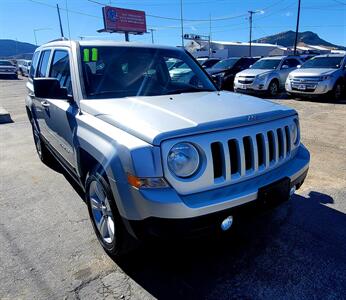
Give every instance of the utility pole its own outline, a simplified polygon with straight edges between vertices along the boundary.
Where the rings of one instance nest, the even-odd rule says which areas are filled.
[[[181,38],[182,46],[184,49],[184,31],[183,16],[183,0],[180,0],[181,16]]]
[[[151,33],[151,39],[153,45],[154,43],[154,33],[152,33],[156,30],[152,28],[149,29]]]
[[[298,34],[299,28],[300,14],[301,0],[298,0],[298,11],[297,16],[296,31],[295,35],[294,50],[294,55],[296,55],[297,49],[296,50],[297,46]]]
[[[58,4],[56,4],[58,16],[60,28],[61,35],[62,39],[64,36],[62,24],[61,20],[60,11]]]
[[[212,29],[211,18],[211,13],[209,16],[209,32],[208,47],[208,55],[210,59],[211,56],[211,33]]]
[[[248,11],[249,15],[250,30],[249,35],[249,57],[253,56],[252,55],[252,28],[253,14],[257,12],[254,11]]]

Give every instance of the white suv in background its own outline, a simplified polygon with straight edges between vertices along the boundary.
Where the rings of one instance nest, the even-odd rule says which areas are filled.
[[[234,82],[234,88],[235,92],[250,93],[257,94],[262,93],[273,97],[277,96],[280,90],[284,88],[285,82],[287,77],[290,72],[297,68],[297,66],[302,65],[302,60],[296,56],[275,56],[273,57],[266,57],[259,60],[249,68],[236,74]]]
[[[345,92],[346,74],[346,56],[338,54],[329,54],[325,55],[320,55],[312,58],[306,62],[298,69],[290,73],[286,81],[285,87],[287,92],[292,95],[300,97],[307,96],[311,97],[324,95],[335,100],[340,100]]]

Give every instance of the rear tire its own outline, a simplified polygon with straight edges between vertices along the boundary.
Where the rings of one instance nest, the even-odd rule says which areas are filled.
[[[119,213],[112,193],[109,184],[98,169],[96,169],[87,176],[85,187],[86,191],[86,201],[93,228],[100,243],[109,256],[113,258],[119,258],[127,254],[137,246],[136,240],[128,233],[123,222],[122,218]]]
[[[32,130],[36,151],[41,161],[48,166],[51,166],[54,161],[54,157],[53,156],[49,151],[46,146],[41,137],[39,131],[35,122],[32,118],[31,120]]]

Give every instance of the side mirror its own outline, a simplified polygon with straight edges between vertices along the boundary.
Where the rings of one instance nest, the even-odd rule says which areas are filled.
[[[301,65],[297,65],[298,70],[300,67],[301,69]]]
[[[66,88],[61,88],[60,85],[59,81],[55,78],[34,78],[33,83],[35,96],[39,98],[58,99],[71,100],[71,96],[69,96]]]
[[[289,66],[288,65],[284,65],[280,68],[283,69],[289,69]]]

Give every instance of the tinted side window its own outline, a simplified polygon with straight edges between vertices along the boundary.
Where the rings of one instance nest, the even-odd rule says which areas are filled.
[[[56,50],[53,55],[53,57],[49,75],[49,77],[57,78],[60,84],[60,86],[66,88],[69,94],[72,94],[71,76],[70,73],[69,56],[68,51],[62,50]]]
[[[39,56],[39,52],[35,52],[32,59],[32,63],[30,69],[30,75],[29,73],[30,78],[34,78],[34,76],[37,66]]]
[[[300,64],[298,60],[294,59],[289,59],[288,58],[287,63],[289,67],[289,68],[293,68]]]
[[[48,64],[49,59],[51,51],[52,50],[46,50],[41,52],[40,60],[37,72],[36,77],[45,77],[46,75]]]

